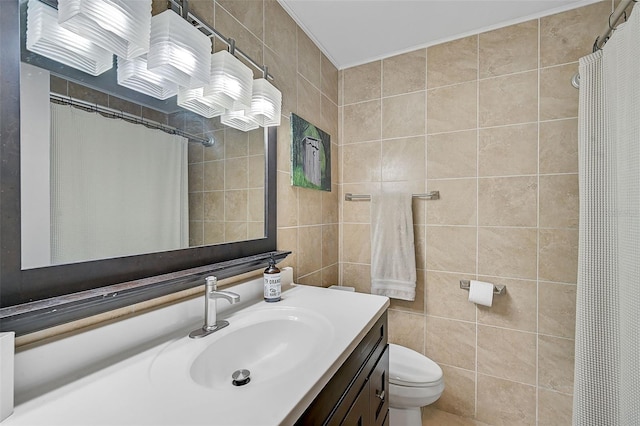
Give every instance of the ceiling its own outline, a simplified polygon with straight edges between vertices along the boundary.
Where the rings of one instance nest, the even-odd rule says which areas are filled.
[[[600,0],[504,0],[494,1],[472,0],[277,0],[338,69],[342,69],[466,36],[593,3]]]

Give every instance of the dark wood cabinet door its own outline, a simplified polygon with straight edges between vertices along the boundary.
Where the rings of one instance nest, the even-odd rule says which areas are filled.
[[[369,379],[370,416],[370,421],[372,426],[382,426],[387,415],[389,404],[389,388],[388,377],[389,351],[388,346],[377,363],[375,368],[371,373]]]
[[[296,422],[294,426],[337,426],[341,424],[350,424],[359,425],[357,420],[352,423],[343,423],[356,400],[361,397],[368,401],[371,397],[367,382],[376,369],[376,364],[383,363],[385,372],[388,367],[388,357],[384,358],[383,354],[387,347],[387,314],[385,311],[332,378]],[[362,425],[371,425],[373,421],[370,413],[359,419],[368,421]],[[385,414],[378,414],[382,422]],[[386,404],[380,412],[387,410]],[[389,392],[385,386],[385,395]],[[388,378],[385,374],[385,383]],[[365,396],[360,395],[363,391]]]
[[[370,419],[370,407],[369,384],[367,381],[345,417],[340,424],[342,426],[368,426],[371,424]]]

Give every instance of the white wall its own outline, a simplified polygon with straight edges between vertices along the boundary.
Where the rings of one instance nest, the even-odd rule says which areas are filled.
[[[25,63],[21,63],[21,146],[21,233],[22,237],[21,256],[23,269],[50,265],[51,258],[50,249],[50,132],[49,88],[50,78],[49,72]]]

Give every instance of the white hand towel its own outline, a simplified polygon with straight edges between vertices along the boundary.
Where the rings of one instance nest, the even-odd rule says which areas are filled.
[[[371,195],[371,293],[398,299],[413,301],[415,299],[416,271],[412,211],[412,193],[383,193]]]

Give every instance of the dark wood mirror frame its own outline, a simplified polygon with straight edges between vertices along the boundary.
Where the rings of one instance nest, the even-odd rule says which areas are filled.
[[[0,58],[0,308],[6,308],[34,301],[102,288],[122,283],[193,269],[200,275],[205,273],[209,264],[211,271],[226,271],[219,274],[221,278],[255,269],[267,263],[269,255],[264,253],[276,251],[276,127],[269,128],[265,133],[266,162],[265,201],[265,238],[253,240],[133,256],[24,270],[21,269],[20,160],[20,21],[18,0],[4,1],[0,2],[0,44],[2,51]],[[12,320],[0,317],[0,330],[17,330],[17,334],[23,334],[54,325],[168,294],[198,285],[199,281],[181,279],[176,282],[166,281],[138,288],[130,292],[110,292],[106,301],[105,293],[94,296],[91,302],[79,303],[67,310],[66,315],[56,318],[55,310],[21,313],[21,319],[26,325],[22,326]],[[287,254],[277,253],[277,259],[283,258]],[[244,257],[245,262],[229,262]]]

